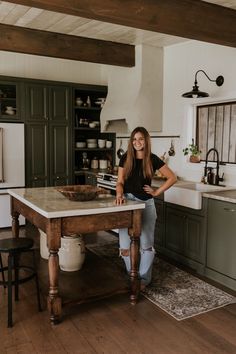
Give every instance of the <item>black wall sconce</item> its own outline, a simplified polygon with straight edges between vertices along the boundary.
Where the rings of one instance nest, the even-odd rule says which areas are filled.
[[[222,86],[224,82],[224,78],[223,76],[219,76],[214,80],[210,79],[206,72],[202,70],[198,70],[195,74],[195,78],[194,85],[192,91],[182,94],[182,97],[189,98],[190,98],[208,97],[209,95],[209,94],[205,92],[199,90],[199,88],[197,80],[197,76],[199,72],[203,72],[210,82],[216,82],[217,87],[218,86]]]

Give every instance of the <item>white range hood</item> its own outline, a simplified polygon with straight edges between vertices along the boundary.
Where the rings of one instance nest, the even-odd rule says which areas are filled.
[[[149,131],[153,132],[162,130],[162,113],[163,91],[163,49],[142,45],[138,45],[135,49],[135,67],[131,68],[110,67],[108,75],[108,93],[106,101],[101,113],[101,131],[106,132],[106,131],[120,133],[130,133],[136,126],[143,126]]]

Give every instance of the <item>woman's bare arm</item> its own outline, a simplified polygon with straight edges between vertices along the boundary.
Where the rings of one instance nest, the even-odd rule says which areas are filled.
[[[154,188],[150,186],[146,185],[144,187],[145,192],[152,195],[153,197],[157,197],[158,196],[171,187],[177,180],[177,178],[173,171],[166,165],[165,165],[159,169],[159,170],[164,177],[166,177],[167,180],[158,188]]]
[[[116,204],[122,204],[124,202],[124,198],[123,194],[124,192],[124,168],[120,167],[119,166],[118,173],[118,178],[116,186]]]

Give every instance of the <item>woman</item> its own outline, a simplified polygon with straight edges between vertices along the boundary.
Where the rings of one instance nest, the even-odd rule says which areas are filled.
[[[150,136],[146,129],[142,127],[138,127],[133,130],[130,138],[127,151],[120,159],[118,174],[118,179],[116,187],[116,204],[122,204],[127,199],[145,202],[145,207],[142,218],[142,230],[140,238],[140,259],[139,274],[141,281],[141,290],[151,282],[152,266],[155,254],[154,245],[154,235],[156,216],[156,211],[153,197],[156,197],[172,186],[176,181],[176,176],[159,157],[151,153],[151,141]],[[130,261],[130,239],[127,229],[119,229],[120,254],[124,260],[128,274],[131,268]],[[151,187],[152,177],[157,169],[168,179],[159,188],[155,189]]]

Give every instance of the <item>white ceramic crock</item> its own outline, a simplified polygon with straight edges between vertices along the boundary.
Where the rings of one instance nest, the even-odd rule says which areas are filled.
[[[59,258],[59,264],[60,268],[64,271],[76,271],[82,268],[85,258],[85,247],[82,235],[74,235],[70,236],[63,236],[61,239],[61,247],[58,252]],[[49,256],[49,251],[47,245],[47,240],[46,233],[39,229],[40,235],[40,254],[43,259],[48,260]]]
[[[48,260],[49,256],[49,252],[47,246],[47,240],[46,233],[45,233],[41,230],[39,230],[40,236],[40,256],[44,259]]]
[[[107,169],[108,167],[108,161],[106,160],[101,159],[100,161],[99,159],[99,169]]]
[[[63,236],[61,239],[61,247],[59,250],[59,265],[61,269],[61,270],[70,272],[71,271],[75,271],[80,270],[84,262],[85,258],[85,247],[82,235],[73,235],[69,236]]]

